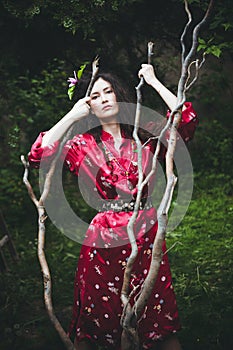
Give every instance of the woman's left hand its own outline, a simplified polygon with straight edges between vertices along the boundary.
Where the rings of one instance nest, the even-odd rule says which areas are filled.
[[[153,66],[149,64],[142,64],[138,74],[140,78],[142,77],[145,79],[146,83],[153,87],[156,91],[161,97],[167,105],[170,110],[172,110],[176,107],[177,101],[177,97],[159,81],[155,74]]]
[[[143,64],[142,63],[141,68],[138,73],[139,78],[143,77],[145,80],[147,84],[152,85],[158,81],[158,80],[155,74],[153,66],[149,64]]]

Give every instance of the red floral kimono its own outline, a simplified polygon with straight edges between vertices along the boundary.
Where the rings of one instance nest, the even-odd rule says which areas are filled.
[[[118,153],[114,147],[114,142],[111,135],[103,131],[101,137],[102,142],[99,146],[92,135],[87,133],[77,135],[66,143],[64,150],[65,163],[74,174],[80,176],[90,190],[94,203],[100,203],[100,211],[92,220],[86,234],[81,250],[75,277],[73,315],[69,331],[70,336],[74,330],[78,341],[86,338],[107,349],[115,349],[120,350],[121,329],[120,322],[122,307],[120,296],[124,271],[131,249],[128,239],[127,230],[127,224],[133,212],[122,207],[122,203],[129,203],[136,197],[137,191],[136,187],[138,178],[136,146],[132,140],[124,138]],[[173,289],[171,275],[165,243],[163,249],[164,254],[158,276],[153,291],[138,325],[138,330],[142,349],[150,349],[155,341],[159,340],[180,329],[180,325],[175,296]],[[146,203],[140,211],[135,226],[136,240],[138,247],[138,254],[131,277],[131,290],[137,287],[132,295],[132,301],[136,298],[149,270],[153,243],[157,228],[156,210],[150,203],[149,199],[154,187],[155,175],[144,189],[142,197]],[[186,103],[186,108],[183,113],[179,131],[184,140],[192,138],[197,122],[196,114],[193,109],[191,103]],[[33,145],[28,159],[32,165],[38,167],[41,157],[50,160],[56,152],[59,143],[41,149],[42,133]],[[149,170],[156,142],[150,141],[143,149],[142,159],[143,171],[146,176]]]

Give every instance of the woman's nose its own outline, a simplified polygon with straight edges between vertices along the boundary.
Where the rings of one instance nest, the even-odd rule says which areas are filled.
[[[106,94],[102,94],[101,97],[101,102],[104,103],[104,102],[108,101],[107,95]]]

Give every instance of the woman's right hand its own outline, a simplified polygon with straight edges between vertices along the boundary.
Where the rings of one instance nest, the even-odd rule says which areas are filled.
[[[89,114],[90,108],[89,101],[90,103],[91,99],[90,97],[86,97],[79,99],[75,104],[69,113],[70,114],[70,118],[75,122],[83,118]]]
[[[44,135],[42,142],[42,147],[44,147],[52,144],[61,138],[67,130],[71,127],[73,123],[78,121],[79,120],[80,120],[89,114],[90,108],[89,103],[91,99],[90,97],[84,97],[77,101],[71,110],[61,119]]]

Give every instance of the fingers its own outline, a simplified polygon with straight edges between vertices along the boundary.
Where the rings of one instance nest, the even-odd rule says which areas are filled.
[[[138,73],[139,78],[141,79],[143,77],[145,80],[147,84],[152,85],[155,80],[157,79],[155,73],[153,66],[150,64],[143,64],[142,63],[141,68]]]
[[[91,99],[88,95],[88,97],[81,98],[81,99],[77,101],[75,105],[78,107],[86,106],[86,107],[90,108],[90,105]]]
[[[76,120],[81,119],[79,118],[84,117],[89,114],[90,110],[90,104],[91,98],[89,97],[85,97],[80,99],[75,103],[75,104],[72,109],[72,111],[75,115]],[[72,116],[73,118],[73,115]]]
[[[145,72],[153,72],[154,70],[152,65],[148,64],[142,64],[141,67],[140,71]]]
[[[144,68],[148,67],[148,68],[153,66],[149,64],[141,64],[141,67]]]
[[[141,68],[138,73],[139,78],[143,77],[144,76],[145,78],[145,74],[151,73],[149,74],[153,73],[154,69],[153,71],[153,66],[149,64],[143,64],[142,63]]]
[[[88,97],[85,97],[81,100],[84,100],[82,101],[88,104],[88,107],[91,101],[91,100],[90,96],[86,96]]]

